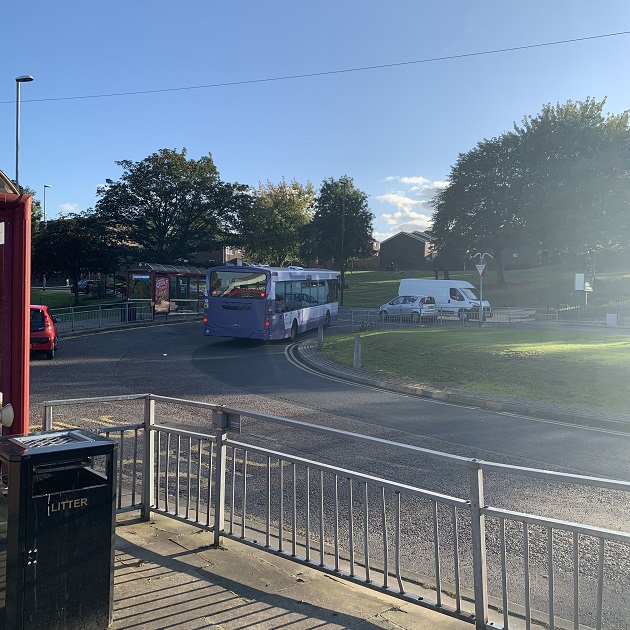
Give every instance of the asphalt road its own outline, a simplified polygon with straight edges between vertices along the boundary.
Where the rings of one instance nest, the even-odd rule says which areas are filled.
[[[431,441],[430,447],[492,460],[531,465],[630,480],[630,462],[627,457],[630,437],[610,432],[461,407],[349,383],[315,374],[287,360],[288,342],[265,344],[232,339],[203,338],[199,323],[187,322],[182,324],[84,334],[79,337],[61,339],[59,352],[52,362],[36,356],[31,362],[31,423],[39,424],[40,406],[44,399],[150,392],[175,397],[219,401],[232,404],[234,397],[268,409],[271,400],[282,407],[282,415],[309,414],[313,420],[321,413],[359,429],[364,424],[386,429],[398,440],[405,441],[405,435]]]
[[[315,374],[290,361],[290,342],[266,344],[237,340],[202,337],[200,323],[188,322],[152,327],[92,333],[60,340],[59,351],[52,362],[38,356],[31,361],[31,429],[41,428],[42,402],[48,400],[151,392],[166,396],[226,404],[326,425],[446,452],[493,461],[626,480],[630,480],[629,435],[452,405],[354,384]],[[398,472],[405,483],[426,465],[421,462],[403,462],[413,467],[412,473],[398,461],[400,454],[381,450],[358,458],[368,472],[382,472],[382,461],[390,462],[390,473]],[[432,474],[413,481],[432,490],[451,491],[444,476],[430,464]],[[281,439],[297,449],[317,448],[320,455],[325,446],[311,437],[285,435]],[[250,425],[248,430],[253,434],[279,441],[275,428]],[[593,524],[607,525],[608,513],[597,509]],[[353,452],[353,447],[341,454],[343,465]],[[516,500],[520,496],[515,487],[510,495]],[[196,419],[185,418],[186,423],[196,425]],[[331,458],[338,453],[333,447]]]
[[[627,455],[630,443],[628,435],[455,406],[358,385],[315,374],[294,362],[290,342],[262,344],[236,340],[203,338],[198,321],[177,324],[85,334],[79,337],[62,338],[54,361],[36,356],[31,362],[31,430],[40,429],[43,400],[145,393],[224,404],[288,417],[485,460],[630,480],[630,469]],[[417,457],[401,456],[397,450],[360,446],[306,433],[288,432],[253,421],[245,423],[244,436],[276,448],[281,447],[304,456],[438,491],[466,497],[467,471]],[[523,511],[615,529],[625,529],[630,518],[628,497],[576,487],[564,488],[522,478],[505,478],[487,475],[485,484],[487,502],[508,509]],[[188,427],[208,428],[208,418],[189,413],[178,420]],[[630,575],[630,561],[624,558],[623,575]],[[109,418],[121,425],[137,418]]]

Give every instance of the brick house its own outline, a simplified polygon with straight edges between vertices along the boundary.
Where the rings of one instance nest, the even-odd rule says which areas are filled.
[[[430,268],[434,250],[432,243],[433,239],[427,232],[413,231],[415,232],[400,232],[380,243],[380,269],[388,269],[392,264],[399,269],[412,269],[417,270]]]

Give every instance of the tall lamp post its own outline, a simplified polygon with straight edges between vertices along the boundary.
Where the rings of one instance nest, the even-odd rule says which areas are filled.
[[[46,232],[47,224],[46,199],[46,188],[52,188],[52,185],[44,184],[43,201],[43,214],[44,228],[44,232]],[[42,290],[45,291],[46,289],[46,274],[44,273],[42,277]]]
[[[16,84],[16,168],[15,183],[19,192],[19,162],[20,140],[20,87],[21,83],[31,82],[35,79],[29,75],[22,75],[15,78]]]
[[[346,197],[346,193],[347,179],[341,179],[340,183],[343,187],[342,215],[341,230],[341,264],[340,262],[341,279],[340,306],[343,306],[344,302],[345,273],[344,245],[345,229],[345,219]]]

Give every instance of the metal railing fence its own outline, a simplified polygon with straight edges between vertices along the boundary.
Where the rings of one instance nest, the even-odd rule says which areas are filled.
[[[57,330],[60,334],[71,332],[137,324],[141,322],[151,322],[162,316],[168,317],[177,315],[183,317],[195,317],[199,315],[199,300],[177,300],[169,304],[168,310],[162,313],[156,312],[150,300],[132,300],[134,301],[104,305],[96,304],[90,308],[85,306],[51,309],[51,314],[55,317]]]
[[[479,321],[477,313],[459,316],[446,314],[440,309],[431,314],[420,316],[409,314],[398,316],[382,316],[378,310],[364,309],[352,309],[351,314],[351,326],[353,332],[361,332],[377,330],[412,329],[427,326],[455,326],[478,325]],[[520,308],[494,308],[491,315],[484,320],[485,325],[519,325],[547,323],[559,323],[559,312],[554,309]]]
[[[57,332],[61,334],[74,331],[104,328],[142,321],[153,321],[154,316],[152,307],[150,302],[126,302],[115,304],[74,307],[59,309],[51,309],[51,314],[55,317]]]
[[[559,498],[567,487],[594,494],[593,505],[599,504],[602,491],[627,507],[628,482],[492,463],[239,408],[145,394],[44,402],[44,430],[80,426],[108,434],[119,442],[118,510],[140,509],[145,519],[153,510],[214,532],[215,544],[224,536],[474,624],[477,629],[535,627],[611,628],[630,627],[630,612],[624,603],[630,576],[630,532],[593,526],[580,519],[586,508],[577,500],[569,500],[561,510]],[[430,467],[445,466],[456,471],[455,487],[458,496],[363,472],[357,466],[370,452],[387,461],[383,453],[392,449],[396,460],[414,458]],[[504,503],[504,497],[519,496],[517,480],[543,484],[552,500],[544,503],[551,516],[491,504],[483,484],[497,475],[503,492],[493,493],[494,503]],[[297,432],[344,444],[344,466],[276,449],[281,428],[288,444]],[[258,425],[267,436],[272,425],[274,450],[256,442]],[[119,425],[115,419],[131,413],[142,413],[142,421]],[[347,466],[352,444],[362,445],[353,469]],[[89,404],[95,407],[94,418],[84,411]],[[197,423],[197,427],[181,426],[181,421]],[[241,438],[233,433],[251,427]],[[568,511],[575,519],[558,518]]]

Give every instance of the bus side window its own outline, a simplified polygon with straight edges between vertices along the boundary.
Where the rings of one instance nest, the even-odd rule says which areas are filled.
[[[275,285],[275,313],[282,313],[287,311],[286,296],[285,297],[286,289],[286,282],[277,282]]]

